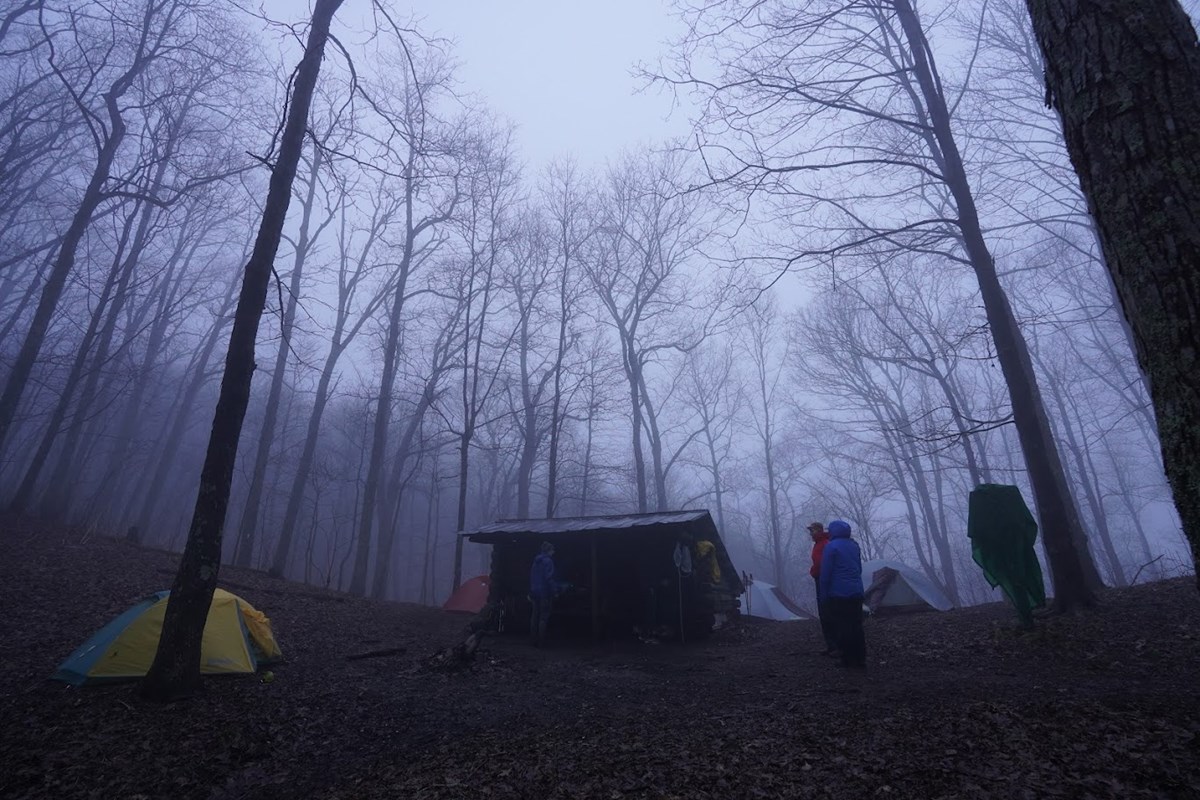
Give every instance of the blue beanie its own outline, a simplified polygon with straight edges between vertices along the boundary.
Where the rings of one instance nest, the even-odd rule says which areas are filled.
[[[848,538],[851,534],[851,526],[846,522],[840,519],[831,521],[827,529],[832,538]]]

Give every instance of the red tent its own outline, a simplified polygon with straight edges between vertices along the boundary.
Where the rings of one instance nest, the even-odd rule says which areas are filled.
[[[443,610],[477,613],[482,610],[488,599],[490,582],[489,576],[481,575],[470,579],[463,583],[449,598],[443,605]]]

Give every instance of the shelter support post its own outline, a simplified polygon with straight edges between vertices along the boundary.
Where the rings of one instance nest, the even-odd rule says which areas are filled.
[[[595,641],[600,640],[600,612],[598,582],[598,538],[594,532],[591,538],[591,603],[592,625],[592,634]]]

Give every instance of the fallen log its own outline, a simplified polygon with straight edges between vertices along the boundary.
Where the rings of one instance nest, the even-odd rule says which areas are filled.
[[[482,631],[473,632],[461,643],[440,650],[427,660],[427,668],[451,671],[467,668],[473,663],[475,654],[484,636]]]
[[[383,657],[404,654],[408,648],[400,647],[390,648],[380,649],[347,655],[345,658],[350,661],[376,657]]]

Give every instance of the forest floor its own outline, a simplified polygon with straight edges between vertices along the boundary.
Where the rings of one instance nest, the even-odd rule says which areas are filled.
[[[1035,633],[1016,633],[1011,612],[1002,605],[867,621],[869,669],[847,674],[820,654],[813,623],[744,623],[697,646],[564,643],[536,651],[517,637],[487,638],[473,667],[453,674],[427,668],[430,654],[463,638],[464,618],[424,607],[359,599],[232,568],[222,570],[221,581],[268,615],[288,662],[275,667],[272,684],[249,676],[208,679],[200,696],[164,707],[143,703],[130,685],[77,689],[47,680],[58,664],[95,630],[149,592],[169,586],[178,556],[113,540],[8,520],[0,524],[0,798],[539,798],[1085,798],[1200,797],[1200,599],[1191,580],[1166,581],[1106,592],[1095,611],[1041,620]],[[400,656],[347,660],[346,654],[391,647],[408,648]]]

